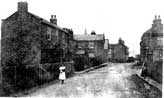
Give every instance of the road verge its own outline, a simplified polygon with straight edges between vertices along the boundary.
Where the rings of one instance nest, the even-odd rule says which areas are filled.
[[[145,78],[145,79],[139,75],[138,74],[136,75],[146,83],[149,85],[150,85],[158,89],[162,92],[162,84],[160,84],[157,82],[148,77]]]
[[[97,66],[93,67],[92,67],[88,69],[82,71],[76,72],[74,73],[76,74],[80,74],[88,72],[101,67],[107,66],[108,63],[104,63]]]

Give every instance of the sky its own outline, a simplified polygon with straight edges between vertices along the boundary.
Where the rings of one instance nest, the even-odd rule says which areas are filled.
[[[58,26],[63,27],[69,28],[73,29],[75,35],[76,34],[84,34],[86,28],[86,30],[89,35],[93,29],[97,34],[105,34],[105,38],[108,39],[110,44],[118,43],[118,39],[121,38],[125,41],[125,46],[126,44],[129,48],[130,56],[133,56],[140,53],[140,45],[139,45],[141,38],[142,34],[149,29],[150,29],[155,15],[160,15],[162,20],[163,18],[164,20],[164,1],[162,0],[26,0],[28,3],[28,11],[45,19],[49,21],[51,15],[56,15],[57,17],[57,22]],[[0,19],[4,19],[11,15],[12,14],[17,11],[17,2],[22,1],[20,0],[1,0],[0,3]]]

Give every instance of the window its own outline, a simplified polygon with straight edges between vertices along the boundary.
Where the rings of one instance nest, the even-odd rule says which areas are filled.
[[[147,60],[153,60],[153,51],[147,51]]]
[[[78,47],[80,50],[82,48],[79,44]]]
[[[89,42],[89,48],[94,48],[94,42]]]
[[[58,38],[59,37],[58,30],[56,28],[55,33],[55,34]]]
[[[108,54],[111,54],[112,50],[110,48],[108,51]]]
[[[157,45],[162,46],[163,44],[163,38],[157,38]]]
[[[91,58],[96,56],[93,54],[95,53],[89,53],[89,57],[91,57]]]
[[[51,38],[51,28],[49,26],[47,29],[48,38],[47,38],[50,42]]]
[[[161,52],[159,56],[162,58],[163,56],[163,52]]]

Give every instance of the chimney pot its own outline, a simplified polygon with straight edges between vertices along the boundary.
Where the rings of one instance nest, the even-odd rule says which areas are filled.
[[[53,19],[53,15],[51,15],[51,19]]]
[[[156,21],[157,17],[155,14],[155,19]]]

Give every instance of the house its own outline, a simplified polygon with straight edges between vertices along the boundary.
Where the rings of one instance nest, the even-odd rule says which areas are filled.
[[[13,64],[18,64],[18,62],[23,64],[32,65],[43,63],[49,63],[58,62],[62,59],[68,60],[72,58],[66,56],[70,56],[65,54],[69,54],[71,49],[73,49],[72,43],[73,39],[73,31],[72,31],[68,29],[64,29],[58,26],[57,23],[56,15],[51,15],[50,22],[40,17],[29,12],[28,11],[28,3],[26,2],[18,2],[18,10],[13,14],[7,18],[3,20],[2,25],[2,43],[1,41],[2,47],[2,62],[4,65]],[[59,51],[63,51],[64,52],[59,52]]]
[[[130,49],[125,45],[123,40],[120,38],[117,44],[109,44],[109,53],[110,61],[113,62],[126,62],[128,58],[129,54],[128,50],[129,51],[128,49]]]
[[[160,15],[157,20],[157,16],[155,16],[155,19],[153,21],[152,27],[143,34],[141,38],[140,47],[141,60],[143,63],[145,59],[148,60],[155,62],[153,61],[159,61],[157,60],[163,59],[163,24],[161,22]]]
[[[107,57],[105,57],[106,55],[104,51],[104,48],[105,38],[104,34],[96,34],[94,31],[90,34],[78,35],[74,35],[74,39],[77,43],[77,51],[82,51],[80,52],[84,54],[84,53],[88,54],[89,59],[90,58],[93,58],[97,57],[101,59],[99,60],[105,62]]]
[[[148,76],[161,83],[162,81],[162,66],[163,66],[161,62],[163,61],[163,23],[162,25],[160,17],[159,15],[157,19],[157,16],[155,16],[155,19],[153,21],[152,27],[145,32],[143,34],[141,38],[140,47],[141,62],[144,63],[148,70],[148,72],[147,76]]]
[[[1,65],[3,68],[3,77],[5,77],[4,81],[11,83],[15,85],[16,83],[20,88],[20,84],[27,83],[28,79],[32,82],[32,76],[33,78],[35,83],[36,76],[42,79],[45,77],[45,79],[50,79],[50,70],[45,69],[50,67],[48,66],[45,67],[44,65],[48,64],[50,65],[54,63],[58,63],[70,61],[72,60],[72,55],[74,47],[73,33],[72,29],[62,28],[57,25],[57,20],[56,15],[51,15],[50,22],[28,11],[28,3],[26,2],[18,2],[18,7],[17,11],[2,21],[1,33]],[[55,72],[57,68],[57,67],[52,66],[50,69],[54,68],[55,70],[51,71],[51,72]],[[36,74],[32,74],[31,70],[35,71]],[[67,64],[72,66],[74,64]],[[71,67],[67,69],[69,70],[73,67]],[[53,78],[54,74],[52,74]],[[30,70],[29,72],[27,71]]]

